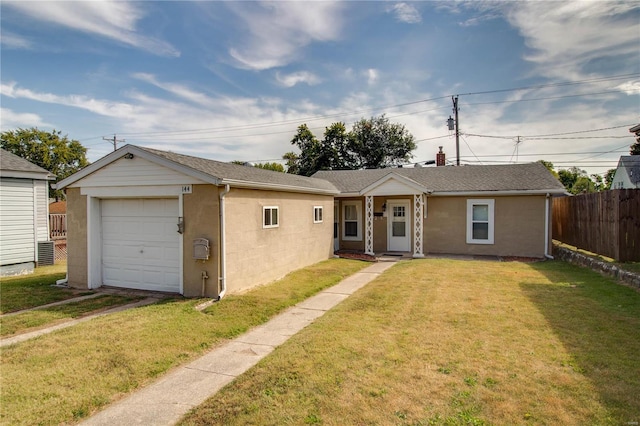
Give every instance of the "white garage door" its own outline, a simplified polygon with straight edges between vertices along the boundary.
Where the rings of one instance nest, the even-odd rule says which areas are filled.
[[[177,232],[178,210],[178,199],[108,199],[101,201],[102,227],[102,280],[104,285],[128,288],[170,292],[180,292],[179,267],[179,236]]]

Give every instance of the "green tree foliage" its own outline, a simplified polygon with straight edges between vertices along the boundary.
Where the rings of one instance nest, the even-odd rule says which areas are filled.
[[[613,169],[609,169],[606,173],[604,178],[605,184],[605,188],[606,190],[611,189],[615,175],[617,169],[615,168]]]
[[[640,135],[637,135],[636,138],[636,142],[630,146],[630,155],[640,155]]]
[[[538,162],[542,164],[551,172],[553,176],[557,178],[559,177],[557,172],[554,170],[554,166],[552,162],[547,161],[543,160],[538,160]]]
[[[382,168],[403,163],[412,157],[411,153],[416,147],[414,138],[402,125],[391,122],[384,115],[367,119],[362,119],[353,125],[351,131],[347,132],[345,123],[340,122],[334,123],[325,129],[323,140],[319,141],[305,123],[299,127],[291,143],[300,149],[300,155],[290,151],[282,157],[287,161],[288,172],[308,176],[320,170],[349,170],[367,168]]]
[[[280,172],[285,172],[284,166],[282,164],[274,162],[268,162],[266,163],[258,163],[254,165],[254,167],[263,169],[268,170]]]
[[[69,140],[67,135],[62,136],[60,131],[45,132],[34,127],[29,129],[19,129],[0,133],[0,147],[45,169],[56,175],[56,182],[61,180],[89,165],[86,156],[86,149],[78,140]],[[59,199],[64,198],[64,192],[50,189],[50,196]]]

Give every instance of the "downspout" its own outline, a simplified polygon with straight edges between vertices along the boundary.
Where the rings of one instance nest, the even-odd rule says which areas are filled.
[[[222,299],[226,293],[227,288],[226,283],[226,257],[225,252],[226,239],[225,216],[225,196],[230,192],[230,185],[226,183],[224,191],[220,193],[220,249],[219,258],[220,256],[220,275],[219,273],[220,292],[218,296],[218,300]]]
[[[547,192],[545,200],[545,242],[544,257],[550,259],[555,259],[549,252],[549,231],[550,227],[549,225],[550,215],[549,216],[550,199],[551,195]]]

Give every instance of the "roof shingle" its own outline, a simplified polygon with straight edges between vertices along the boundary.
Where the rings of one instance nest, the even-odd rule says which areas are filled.
[[[48,175],[53,176],[50,172],[43,168],[34,164],[29,161],[18,156],[10,152],[0,148],[0,170],[9,171],[23,172],[36,173],[43,173]]]

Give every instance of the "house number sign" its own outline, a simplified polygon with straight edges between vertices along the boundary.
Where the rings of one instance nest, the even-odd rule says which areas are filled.
[[[192,185],[182,185],[181,193],[184,194],[191,194],[192,192]]]

